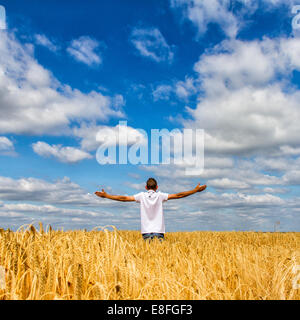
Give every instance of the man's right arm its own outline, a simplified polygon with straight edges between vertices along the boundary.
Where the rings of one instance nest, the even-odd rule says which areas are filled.
[[[204,191],[205,190],[207,186],[206,185],[202,185],[198,184],[193,190],[187,191],[182,192],[174,194],[169,194],[168,196],[168,200],[177,199],[183,198],[189,196],[198,192]]]
[[[95,193],[98,197],[105,198],[117,201],[126,202],[131,202],[136,201],[134,197],[132,196],[128,196],[114,195],[110,195],[103,190],[105,189],[102,189],[102,192],[97,191]]]

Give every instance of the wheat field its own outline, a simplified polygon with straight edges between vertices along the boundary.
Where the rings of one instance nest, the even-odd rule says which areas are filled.
[[[209,299],[300,299],[300,289],[294,286],[299,283],[295,269],[300,265],[300,233],[223,232],[181,232],[167,233],[165,241],[145,242],[138,231],[119,231],[114,228],[96,229],[92,231],[79,230],[75,231],[55,231],[50,227],[44,230],[41,224],[38,230],[31,226],[21,228],[16,232],[0,229],[0,267],[5,278],[0,289],[0,300],[23,299],[32,300],[51,299],[61,300],[85,299],[89,300],[130,299],[186,299],[190,300]]]

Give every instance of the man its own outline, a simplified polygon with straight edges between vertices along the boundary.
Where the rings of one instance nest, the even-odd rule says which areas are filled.
[[[169,194],[160,192],[157,192],[158,187],[157,182],[154,178],[148,178],[145,189],[146,188],[147,192],[142,192],[137,194],[133,196],[128,196],[108,195],[102,188],[102,192],[95,192],[96,195],[100,197],[118,201],[127,202],[132,202],[134,201],[140,203],[141,225],[141,232],[144,239],[152,239],[156,237],[160,239],[164,239],[165,228],[162,203],[168,200],[178,199],[186,197],[198,192],[200,192],[206,189],[206,185],[202,185],[198,184],[193,190],[182,192],[175,194]]]

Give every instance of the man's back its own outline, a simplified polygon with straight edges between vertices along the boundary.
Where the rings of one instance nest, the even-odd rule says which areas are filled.
[[[146,192],[142,192],[135,195],[134,196],[135,201],[140,203],[141,221],[141,233],[165,233],[165,228],[162,203],[168,200],[168,193],[157,192],[153,190],[149,190]]]

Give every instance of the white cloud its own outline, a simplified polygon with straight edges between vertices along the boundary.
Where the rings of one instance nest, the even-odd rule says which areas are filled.
[[[300,155],[300,147],[296,148],[289,146],[281,146],[280,149],[281,154],[284,155]]]
[[[115,212],[123,211],[126,205],[126,212],[131,212],[134,218],[139,209],[132,205],[130,209],[126,204],[119,202],[111,202],[106,199],[102,199],[93,194],[89,193],[77,184],[73,182],[67,177],[51,182],[35,178],[24,178],[16,179],[0,176],[0,207],[1,227],[17,228],[24,224],[32,223],[35,221],[42,221],[44,225],[49,224],[58,227],[74,228],[73,218],[79,218],[83,220],[78,224],[82,227],[90,227],[111,225],[113,220],[119,225],[122,224],[122,218],[113,219]]]
[[[170,98],[170,96],[173,90],[172,86],[168,85],[158,85],[153,91],[152,93],[154,101],[163,100],[169,100]]]
[[[229,193],[225,193],[220,196],[225,200],[229,199],[228,200],[230,201],[230,205],[236,206],[243,205],[255,206],[255,207],[272,205],[283,204],[285,203],[285,201],[279,197],[269,194],[251,195],[247,195],[240,193],[235,194]]]
[[[196,93],[196,90],[195,83],[194,79],[190,77],[186,77],[185,81],[178,81],[175,85],[175,90],[177,97],[178,97],[184,100],[188,98],[191,95]]]
[[[171,97],[175,97],[181,99],[179,100],[187,101],[189,97],[197,93],[196,84],[196,80],[191,77],[186,77],[184,81],[178,81],[174,80],[169,84],[161,84],[157,86],[156,87],[152,92],[153,99],[154,101],[163,100],[170,100]]]
[[[41,34],[37,34],[33,37],[35,38],[35,43],[38,45],[43,46],[47,48],[51,51],[53,52],[57,52],[59,49],[59,47],[53,43],[50,39],[45,36],[47,35]]]
[[[137,183],[132,183],[128,182],[127,184],[126,182],[126,185],[133,189],[138,190],[144,190],[145,188],[146,183],[145,182]]]
[[[2,136],[0,136],[0,155],[16,155],[13,142],[6,137]]]
[[[251,9],[252,7],[252,11],[253,11],[259,8],[259,4],[264,5],[264,8],[268,10],[271,10],[276,8],[279,6],[284,5],[288,7],[293,6],[291,5],[295,4],[295,0],[262,0],[260,3],[256,0],[238,0],[238,1],[246,6],[246,8]]]
[[[196,26],[198,31],[200,35],[205,33],[207,29],[209,23],[214,23],[219,24],[224,31],[226,35],[231,37],[235,37],[237,33],[239,26],[238,20],[229,9],[230,2],[226,0],[171,0],[171,8],[178,8],[182,9],[184,17],[188,19]]]
[[[84,125],[79,128],[73,128],[74,135],[81,139],[81,145],[82,149],[89,151],[95,150],[104,142],[108,145],[115,145],[123,144],[123,141],[119,141],[119,136],[123,137],[127,137],[127,145],[129,146],[138,142],[142,144],[147,142],[146,137],[143,132],[129,126],[124,126],[119,124],[114,127],[108,126],[97,126],[93,125],[89,126]]]
[[[255,159],[255,163],[261,168],[268,171],[275,171],[280,172],[288,170],[288,169],[292,167],[287,158],[280,157],[270,158],[272,157],[267,158],[261,157],[256,157]]]
[[[300,185],[300,170],[289,170],[283,177],[283,182],[284,180],[287,185]]]
[[[194,82],[199,101],[195,109],[187,109],[193,119],[182,121],[184,128],[205,129],[205,166],[203,174],[194,178],[203,183],[207,183],[208,189],[192,202],[183,200],[179,212],[189,209],[190,213],[201,211],[202,223],[215,229],[219,222],[222,229],[226,228],[226,224],[244,226],[264,226],[273,227],[274,220],[285,220],[294,229],[294,221],[299,221],[296,210],[300,200],[292,197],[288,199],[276,196],[290,192],[285,186],[300,184],[300,158],[294,158],[299,155],[300,143],[298,138],[300,133],[299,125],[300,115],[299,105],[300,91],[289,82],[293,70],[300,70],[300,39],[295,38],[269,39],[265,38],[260,41],[241,41],[235,40],[225,41],[202,55],[194,68],[198,75]],[[167,166],[146,166],[142,168],[161,178],[160,187],[166,192],[175,192],[194,187],[185,174],[185,165],[181,166],[169,165]],[[223,188],[231,192],[220,193]],[[184,219],[175,217],[184,224]],[[209,188],[213,188],[214,193],[209,192]],[[292,224],[288,218],[294,219]]]
[[[210,187],[216,188],[217,190],[224,189],[230,189],[236,191],[242,190],[246,192],[257,193],[262,191],[258,188],[261,186],[267,187],[272,186],[287,185],[286,181],[281,177],[274,174],[273,175],[265,172],[263,167],[258,167],[255,162],[248,160],[237,160],[234,162],[229,158],[217,158],[205,157],[205,164],[203,173],[196,177],[201,183],[206,183]],[[143,169],[150,172],[164,180],[168,188],[172,188],[176,187],[178,191],[182,191],[183,185],[187,188],[193,187],[189,178],[185,173],[186,165],[180,166],[171,164],[167,166],[144,166]],[[176,182],[179,178],[181,180],[180,187]],[[296,165],[293,170],[297,170]]]
[[[71,44],[70,45],[67,49],[67,51],[73,58],[79,62],[81,62],[88,65],[88,66],[99,65],[102,63],[102,59],[101,54],[99,50],[100,46],[100,42],[87,36],[82,36],[77,39],[72,40]]]
[[[234,40],[228,41],[224,41],[220,44],[214,47],[214,49],[203,54],[198,62],[194,65],[194,70],[199,73],[204,80],[212,79],[218,80],[218,84],[222,89],[221,85],[236,89],[244,86],[245,85],[259,86],[265,84],[273,78],[276,71],[283,67],[283,58],[284,53],[274,40],[265,39],[264,41],[258,42],[259,41],[246,42]],[[255,57],[255,64],[251,63],[254,55]],[[277,61],[276,65],[272,64]]]
[[[206,168],[233,168],[234,166],[234,161],[232,158],[226,157],[228,158],[222,157],[212,157],[206,156],[204,160],[205,169]]]
[[[34,152],[43,157],[52,157],[56,158],[60,161],[66,163],[75,163],[81,161],[85,159],[91,159],[92,157],[90,154],[82,150],[72,147],[64,147],[61,145],[50,145],[44,142],[39,141],[39,142],[33,144],[32,147],[34,151]]]
[[[238,155],[247,155],[270,152],[275,153],[281,150],[286,151],[287,145],[294,150],[300,147],[299,139],[300,131],[299,125],[300,113],[298,106],[300,91],[292,87],[287,90],[287,82],[281,79],[288,79],[292,71],[300,68],[299,60],[294,57],[300,56],[300,39],[294,39],[265,39],[261,41],[245,42],[236,40],[226,41],[219,45],[211,52],[201,55],[199,62],[195,64],[195,70],[200,75],[202,94],[196,110],[188,109],[194,120],[184,122],[186,127],[200,128],[205,129],[205,150],[212,153]],[[255,63],[252,62],[255,55]]]
[[[111,206],[115,204],[110,203],[89,193],[77,184],[73,182],[67,177],[51,182],[40,179],[30,177],[26,178],[15,179],[7,177],[0,176],[0,199],[8,201],[20,201],[43,202],[49,204],[77,206],[85,206],[93,207],[109,205]]]
[[[260,6],[262,10],[271,10],[281,5],[285,5],[287,7],[286,14],[289,15],[291,5],[294,4],[294,0],[264,0],[260,1],[254,0],[233,0],[235,1],[227,0],[170,0],[171,8],[178,9],[182,11],[183,18],[189,20],[197,29],[199,36],[203,35],[207,30],[210,23],[218,24],[220,27],[227,36],[234,39],[240,30],[241,30],[245,23],[245,19],[242,19],[246,16],[252,15]]]
[[[280,194],[284,194],[288,193],[289,189],[285,188],[275,188],[267,187],[263,189],[263,192],[266,193],[270,194],[271,193]]]
[[[104,96],[100,92],[92,91],[86,94],[77,89],[73,89],[69,86],[61,83],[46,69],[39,64],[33,57],[33,51],[31,46],[21,45],[12,34],[7,32],[0,35],[0,108],[1,112],[0,123],[0,133],[31,134],[43,134],[58,135],[71,133],[70,127],[73,122],[84,121],[105,121],[112,117],[122,117],[123,113],[120,109],[120,98],[117,102],[115,97]]]
[[[218,189],[246,189],[250,187],[251,186],[247,183],[243,181],[233,180],[227,178],[224,178],[220,179],[216,179],[208,180],[207,183],[209,186],[214,187]]]
[[[132,31],[130,39],[132,43],[140,54],[143,56],[153,60],[159,62],[165,61],[171,63],[173,60],[174,55],[173,50],[168,44],[158,28],[136,28]]]
[[[24,203],[19,203],[21,204],[4,204],[1,208],[0,206],[0,211],[11,214],[13,213],[18,215],[23,214],[30,214],[30,215],[38,213],[41,214],[65,216],[73,217],[76,216],[90,216],[94,217],[100,214],[94,211],[93,211],[78,209],[59,208],[52,205],[36,205]]]

